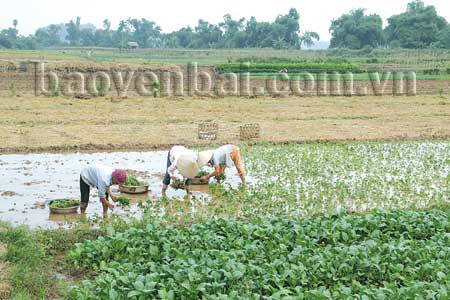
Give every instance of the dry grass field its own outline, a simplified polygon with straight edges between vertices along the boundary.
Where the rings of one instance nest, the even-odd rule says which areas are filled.
[[[171,144],[201,145],[208,142],[197,138],[198,123],[210,120],[219,124],[218,138],[214,143],[239,142],[239,126],[249,123],[258,123],[261,128],[261,138],[255,141],[280,143],[287,142],[307,142],[337,140],[372,140],[445,138],[450,136],[450,100],[449,96],[425,95],[427,96],[401,97],[388,96],[378,97],[299,97],[281,98],[259,97],[255,99],[237,98],[193,98],[189,97],[147,98],[128,98],[117,104],[108,97],[102,97],[85,100],[56,97],[40,97],[0,98],[0,153],[16,152],[90,150],[147,150],[167,148]]]

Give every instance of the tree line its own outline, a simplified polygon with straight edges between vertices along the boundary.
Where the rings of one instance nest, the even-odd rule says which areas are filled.
[[[255,48],[300,49],[305,46],[309,47],[321,38],[316,32],[307,31],[301,34],[299,25],[300,15],[296,9],[292,7],[286,15],[280,15],[272,22],[261,22],[252,17],[248,20],[244,18],[235,21],[228,13],[223,17],[223,21],[215,25],[200,19],[195,27],[185,27],[171,33],[162,33],[161,28],[154,22],[144,18],[138,19],[131,18],[121,21],[116,29],[111,29],[111,22],[107,19],[103,21],[103,27],[98,29],[91,25],[81,24],[80,17],[65,24],[52,24],[44,28],[40,28],[32,35],[27,36],[19,35],[17,27],[18,21],[14,20],[12,26],[0,31],[0,48],[17,49],[38,49],[52,47],[74,46],[127,48],[128,42],[137,42],[140,48],[192,48],[196,49],[213,48]],[[378,14],[365,15],[365,9],[356,9],[333,20],[329,29],[332,36],[330,43],[330,48],[340,48],[361,49],[367,47],[378,48],[382,47],[397,48],[450,48],[450,26],[444,17],[439,16],[434,6],[426,6],[422,0],[415,0],[407,4],[406,12],[388,18],[388,24],[383,30],[383,23],[381,18]]]
[[[434,6],[426,6],[422,0],[416,0],[407,4],[407,10],[400,14],[392,16],[387,19],[388,24],[383,30],[383,23],[381,17],[376,14],[366,15],[364,9],[359,9],[353,10],[337,19],[333,20],[330,29],[332,36],[330,43],[330,48],[341,48],[360,49],[366,47],[370,47],[409,48],[413,49],[428,48],[450,48],[450,26],[444,17],[439,16]]]
[[[272,22],[258,22],[254,16],[247,20],[243,18],[235,20],[228,14],[223,17],[223,21],[218,24],[212,24],[204,20],[199,20],[197,25],[193,29],[189,26],[174,32],[165,34],[155,22],[143,18],[122,20],[116,29],[111,29],[111,22],[107,19],[103,21],[103,28],[97,29],[92,25],[81,24],[80,17],[65,24],[54,24],[38,29],[34,35],[22,36],[18,34],[17,26],[18,22],[14,20],[13,27],[0,31],[0,47],[20,49],[34,49],[65,46],[104,47],[127,48],[128,42],[137,42],[140,48],[266,48],[289,49],[300,49],[303,45],[310,46],[320,38],[316,32],[306,32],[301,35],[299,22],[300,16],[296,9],[292,8],[286,15],[280,15]]]

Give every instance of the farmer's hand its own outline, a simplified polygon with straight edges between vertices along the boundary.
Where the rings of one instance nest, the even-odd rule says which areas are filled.
[[[106,198],[101,198],[101,202],[103,206],[104,212],[107,211],[108,207],[110,209],[113,209],[115,206],[109,202]]]
[[[110,195],[110,197],[113,202],[117,202],[117,197],[112,195]]]
[[[115,205],[107,201],[106,200],[106,205],[107,205],[110,210],[111,208],[111,210],[115,208]]]

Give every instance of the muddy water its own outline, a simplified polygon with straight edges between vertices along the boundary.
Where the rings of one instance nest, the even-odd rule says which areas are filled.
[[[54,227],[63,226],[68,222],[75,220],[80,216],[78,214],[62,215],[50,214],[47,202],[54,199],[67,198],[80,199],[79,184],[79,175],[82,168],[93,163],[101,163],[116,168],[135,170],[138,177],[149,184],[151,190],[146,194],[135,195],[123,194],[133,200],[130,208],[126,210],[116,207],[113,213],[122,214],[139,214],[138,201],[155,200],[161,197],[162,180],[165,170],[167,155],[166,150],[157,152],[126,152],[104,153],[42,154],[12,155],[0,155],[0,221],[5,221],[15,225],[25,224],[31,227]],[[96,189],[91,189],[91,195],[87,213],[87,217],[102,216],[102,207],[99,201]],[[207,186],[193,186],[193,195],[197,198],[210,199]],[[235,168],[228,168],[226,172],[228,179],[224,182],[235,186],[240,182]],[[181,190],[176,191],[169,187],[167,196],[183,199],[185,192]],[[118,186],[112,186],[111,190],[114,194],[119,195]]]

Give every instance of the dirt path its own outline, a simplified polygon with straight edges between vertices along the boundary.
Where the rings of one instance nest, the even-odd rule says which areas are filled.
[[[371,140],[396,140],[446,138],[450,137],[450,98],[446,96],[427,95],[411,97],[404,96],[364,97],[302,97],[274,98],[266,97],[254,99],[234,98],[213,99],[209,98],[131,98],[118,103],[112,103],[110,97],[85,100],[58,97],[50,98],[0,98],[0,153],[6,153],[80,151],[99,151],[134,150],[142,151],[166,149],[175,144],[184,144],[190,146],[206,145],[212,142],[198,139],[198,123],[206,121],[218,122],[217,140],[213,144],[239,143],[239,129],[241,125],[252,123],[260,124],[261,136],[258,142],[286,143],[291,142],[302,143],[322,141]]]

